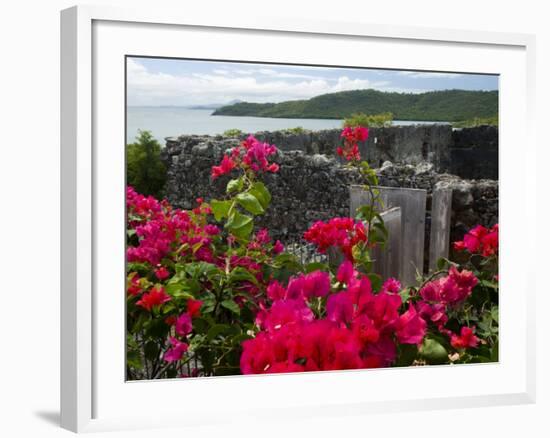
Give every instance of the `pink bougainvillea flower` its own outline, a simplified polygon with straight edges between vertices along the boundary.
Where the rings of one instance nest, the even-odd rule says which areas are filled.
[[[163,265],[155,270],[155,276],[161,281],[169,277],[170,273]]]
[[[368,128],[360,126],[359,126],[355,128],[355,132],[354,132],[356,140],[360,141],[364,141],[367,140],[369,132]]]
[[[363,314],[354,319],[352,326],[354,332],[359,339],[364,343],[374,343],[378,341],[380,336],[380,331],[375,326],[373,321],[368,316]]]
[[[271,240],[271,236],[270,238],[269,231],[265,228],[259,230],[258,231],[255,236],[255,239],[257,243],[261,245],[265,245],[269,243]]]
[[[200,316],[200,312],[203,301],[199,300],[192,299],[188,299],[187,302],[187,314],[192,318]]]
[[[269,284],[267,288],[267,295],[269,299],[273,301],[280,300],[284,299],[286,297],[287,291],[278,281],[274,280],[269,283]]]
[[[185,352],[187,352],[188,348],[188,344],[180,341],[174,337],[170,337],[170,343],[172,347],[165,352],[163,359],[168,362],[172,362],[180,360]]]
[[[127,287],[127,291],[128,295],[133,296],[135,297],[141,293],[143,289],[140,285],[140,278],[138,274],[136,273],[132,273],[135,275],[129,274],[132,276],[130,281]]]
[[[308,299],[315,297],[324,297],[329,293],[330,289],[330,276],[327,272],[321,271],[314,271],[304,276],[305,281],[304,285],[303,294],[304,298]]]
[[[337,272],[337,280],[341,283],[348,284],[351,280],[351,279],[355,277],[356,273],[356,272],[351,261],[347,260],[345,260],[339,267],[338,271]]]
[[[360,243],[367,244],[367,231],[363,222],[347,217],[333,218],[326,222],[320,221],[315,222],[304,234],[305,240],[316,245],[319,252],[324,253],[331,247],[336,247],[340,249],[348,260],[353,261],[353,247]]]
[[[159,306],[171,300],[171,297],[165,291],[163,287],[159,286],[155,286],[150,292],[143,294],[140,300],[136,302],[136,305],[140,306],[146,309],[146,310],[151,311],[154,307]]]
[[[485,257],[493,256],[498,254],[499,236],[498,232],[500,227],[496,224],[490,230],[481,225],[478,225],[468,231],[465,235],[462,241],[453,242],[454,249],[460,251],[466,250],[473,254],[480,254]]]
[[[391,365],[395,361],[397,354],[397,349],[395,343],[390,336],[386,334],[385,336],[381,336],[378,341],[367,345],[365,349],[365,353],[371,357],[375,357],[380,367],[386,367]]]
[[[453,334],[451,337],[451,344],[455,349],[475,348],[479,345],[479,338],[476,337],[472,328],[465,326],[461,328],[460,336]]]
[[[346,324],[352,321],[354,314],[354,304],[350,294],[346,291],[329,295],[326,306],[327,312],[327,317],[329,320],[339,324]]]
[[[272,253],[275,255],[282,253],[284,251],[284,247],[282,243],[278,240],[277,240],[273,246]]]
[[[382,292],[393,293],[399,293],[402,287],[401,283],[400,283],[397,279],[389,277],[383,284],[381,290]]]
[[[339,156],[343,156],[346,160],[351,161],[360,161],[361,158],[358,146],[358,142],[365,141],[368,137],[368,129],[362,126],[358,126],[353,128],[349,127],[344,128],[340,137],[344,139],[344,147],[338,147],[336,151]]]
[[[269,163],[268,158],[277,152],[277,148],[273,145],[267,143],[263,143],[251,135],[241,142],[240,145],[232,150],[230,158],[235,165],[234,167],[238,166],[244,169],[249,169],[255,172],[269,172],[274,173],[279,170],[279,165],[275,163]],[[220,170],[212,168],[212,171],[217,173]]]
[[[419,315],[427,321],[433,322],[439,330],[447,323],[448,319],[446,312],[446,305],[442,303],[430,304],[424,301],[421,301],[417,304]]]
[[[477,285],[478,281],[472,272],[465,269],[459,272],[455,266],[451,266],[448,275],[428,283],[420,289],[420,296],[426,301],[434,303],[439,302],[449,305],[455,305],[463,301],[471,295],[473,288]]]
[[[459,290],[458,294],[459,296],[459,301],[464,299],[471,294],[472,289],[478,284],[478,280],[472,272],[465,269],[459,272],[455,266],[451,266],[449,270],[449,277],[456,285]]]
[[[190,333],[192,330],[192,325],[191,316],[187,313],[183,313],[177,317],[175,324],[175,331],[179,336],[183,337]]]
[[[330,290],[330,277],[328,273],[323,271],[315,271],[305,275],[301,274],[296,277],[292,277],[289,282],[287,288],[287,297],[293,299],[299,298],[308,299],[315,297],[322,297],[327,295]]]
[[[219,166],[213,166],[211,171],[211,175],[213,179],[218,178],[218,177],[229,173],[237,166],[234,160],[225,154]]]
[[[405,344],[421,344],[426,333],[426,327],[427,325],[423,318],[418,313],[411,302],[408,310],[400,316],[396,324],[396,334],[399,342]]]
[[[220,234],[220,229],[218,226],[210,224],[206,224],[208,225],[205,225],[204,230],[205,233],[211,236],[214,236]]]
[[[398,320],[399,316],[398,310],[401,305],[401,299],[399,295],[384,293],[386,292],[382,292],[371,296],[370,300],[364,305],[366,314],[375,322],[376,327],[382,328],[387,327],[393,324]]]
[[[288,324],[294,324],[303,321],[311,321],[314,319],[314,315],[310,308],[306,304],[303,299],[286,299],[275,301],[272,305],[270,309],[258,312],[256,319],[256,323],[263,329],[272,331],[273,330],[277,330]]]

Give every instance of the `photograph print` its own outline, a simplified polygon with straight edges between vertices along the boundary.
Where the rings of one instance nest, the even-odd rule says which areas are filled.
[[[142,380],[352,370],[393,367],[450,366],[499,362],[499,348],[498,75],[432,71],[390,70],[345,66],[322,66],[127,56],[126,61],[126,291],[126,380]]]

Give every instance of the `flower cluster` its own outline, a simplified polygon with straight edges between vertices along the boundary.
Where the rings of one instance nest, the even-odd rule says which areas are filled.
[[[320,221],[315,222],[304,234],[305,240],[316,245],[319,252],[324,253],[331,247],[335,247],[339,248],[348,260],[353,260],[353,255],[352,253],[353,247],[359,243],[367,244],[368,236],[367,230],[364,223],[361,221],[346,217],[337,217],[326,222]]]
[[[232,151],[230,155],[224,155],[220,165],[212,167],[211,175],[213,179],[226,174],[230,173],[233,169],[238,168],[249,169],[255,173],[264,172],[276,173],[279,169],[278,164],[269,162],[268,158],[277,152],[276,146],[261,142],[251,135],[244,140],[236,147]]]
[[[498,225],[488,229],[479,225],[468,232],[454,247],[486,258],[472,257],[462,266],[445,259],[438,261],[438,271],[418,286],[404,285],[394,278],[384,280],[371,271],[368,252],[379,240],[377,225],[368,228],[369,218],[360,215],[362,220],[340,217],[314,223],[303,237],[322,253],[335,249],[344,256],[337,270],[332,264],[304,264],[285,251],[281,241],[273,241],[267,229],[254,227],[254,218],[266,211],[271,199],[266,186],[256,178],[258,173],[278,171],[278,165],[267,160],[277,152],[275,148],[250,136],[212,168],[213,179],[239,168],[241,175],[227,183],[226,196],[221,200],[205,201],[198,197],[195,208],[188,211],[173,208],[166,202],[136,193],[130,186],[127,190],[127,328],[127,361],[130,378],[153,378],[333,370],[444,363],[463,363],[498,360],[498,253]],[[342,135],[345,145],[339,154],[354,162],[359,159],[357,143],[366,139],[369,131],[361,127],[345,129]],[[362,165],[368,174],[374,171]]]
[[[263,228],[258,231],[254,236],[254,238],[250,241],[248,245],[248,249],[254,251],[265,252],[266,246],[271,244],[272,240],[267,229]],[[275,255],[279,254],[284,251],[284,245],[279,241],[281,240],[277,240],[273,243],[272,252]]]
[[[193,252],[194,257],[200,260],[213,262],[213,253],[211,248],[212,238],[220,233],[218,226],[205,224],[205,216],[211,212],[208,206],[201,206],[191,212],[171,208],[167,203],[161,203],[151,198],[136,193],[133,188],[127,187],[127,208],[131,231],[138,237],[137,245],[129,245],[127,249],[127,262],[145,262],[157,267],[163,260],[179,248],[183,254]],[[168,278],[169,272],[159,266],[159,270],[155,272],[159,279]]]
[[[344,143],[343,147],[337,147],[337,154],[344,157],[347,161],[360,161],[361,159],[359,150],[358,146],[358,142],[365,141],[368,137],[369,132],[367,128],[360,126],[355,127],[345,127],[342,132],[340,137],[344,139]]]
[[[174,362],[179,361],[188,350],[189,344],[184,341],[187,335],[191,333],[193,328],[192,323],[192,318],[200,316],[200,309],[202,305],[202,301],[198,300],[190,299],[187,302],[187,311],[176,317],[168,317],[167,323],[174,326],[174,331],[177,336],[171,336],[169,340],[170,348],[165,352],[163,357],[166,362]],[[178,339],[178,337],[184,339],[184,340]]]
[[[445,327],[449,319],[447,312],[451,309],[456,308],[463,303],[472,293],[473,288],[478,284],[478,280],[472,272],[464,269],[460,272],[455,266],[451,266],[447,275],[438,279],[426,283],[419,291],[421,299],[417,304],[420,315],[426,320],[434,324],[441,333],[451,337],[451,343],[455,348],[462,341],[457,341],[458,337]],[[476,336],[468,338],[468,345],[474,347],[477,345]],[[461,336],[466,336],[467,330],[473,330],[464,326]]]
[[[290,279],[286,288],[277,283],[272,283],[268,290],[269,298],[273,300],[271,306],[259,313],[256,322],[261,329],[254,339],[244,341],[241,359],[241,370],[244,374],[353,369],[389,366],[396,360],[398,344],[420,344],[426,332],[426,322],[421,318],[412,303],[405,312],[399,313],[402,302],[400,296],[388,291],[394,289],[396,281],[392,280],[378,293],[374,293],[368,277],[355,271],[350,261],[344,261],[337,274],[345,289],[332,294],[328,273],[318,271]],[[317,317],[312,309],[318,301],[326,298],[326,315]]]
[[[472,254],[480,254],[485,257],[496,255],[498,255],[499,231],[498,223],[489,229],[481,225],[478,225],[467,232],[462,241],[453,242],[454,250],[462,251],[466,250]]]

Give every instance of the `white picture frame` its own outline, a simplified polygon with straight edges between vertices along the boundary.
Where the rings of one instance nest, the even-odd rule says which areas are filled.
[[[209,418],[199,408],[203,401],[221,423],[237,418],[267,418],[274,415],[307,416],[530,403],[535,401],[535,274],[523,256],[533,248],[536,231],[532,227],[528,236],[515,233],[525,220],[534,222],[534,209],[525,209],[521,219],[509,200],[516,199],[519,204],[534,205],[536,175],[521,156],[512,157],[509,149],[520,141],[527,157],[535,147],[532,124],[534,119],[534,36],[530,35],[364,24],[253,17],[227,22],[223,17],[190,15],[180,12],[155,9],[138,11],[104,7],[80,6],[61,11],[61,426],[76,432],[200,424]],[[501,316],[502,352],[499,364],[455,367],[431,367],[285,375],[196,379],[155,382],[124,382],[119,365],[124,358],[124,333],[120,332],[124,299],[108,292],[123,286],[123,215],[124,157],[123,94],[122,55],[174,56],[232,60],[296,62],[302,58],[302,63],[346,65],[347,47],[369,47],[370,59],[351,63],[358,66],[501,74],[500,107],[501,278]],[[196,406],[178,411],[160,403],[150,406],[146,416],[133,401],[140,399],[160,399],[181,389],[196,396]],[[243,402],[258,394],[269,394],[269,400],[261,404]],[[193,41],[193,47],[182,48],[173,38]],[[215,46],[223,41],[234,41],[235,50]],[[291,402],[285,401],[285,391],[295,394]],[[235,397],[230,406],[224,397],[229,393]],[[349,391],[367,385],[372,391]],[[240,42],[248,45],[245,59]],[[455,384],[449,384],[450,371]],[[410,382],[405,388],[397,382]]]

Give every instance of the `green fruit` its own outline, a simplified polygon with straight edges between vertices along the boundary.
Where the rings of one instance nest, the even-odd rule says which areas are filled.
[[[426,338],[423,343],[420,349],[420,353],[421,357],[425,359],[429,364],[440,364],[448,362],[448,354],[446,350],[440,343],[433,339]]]

